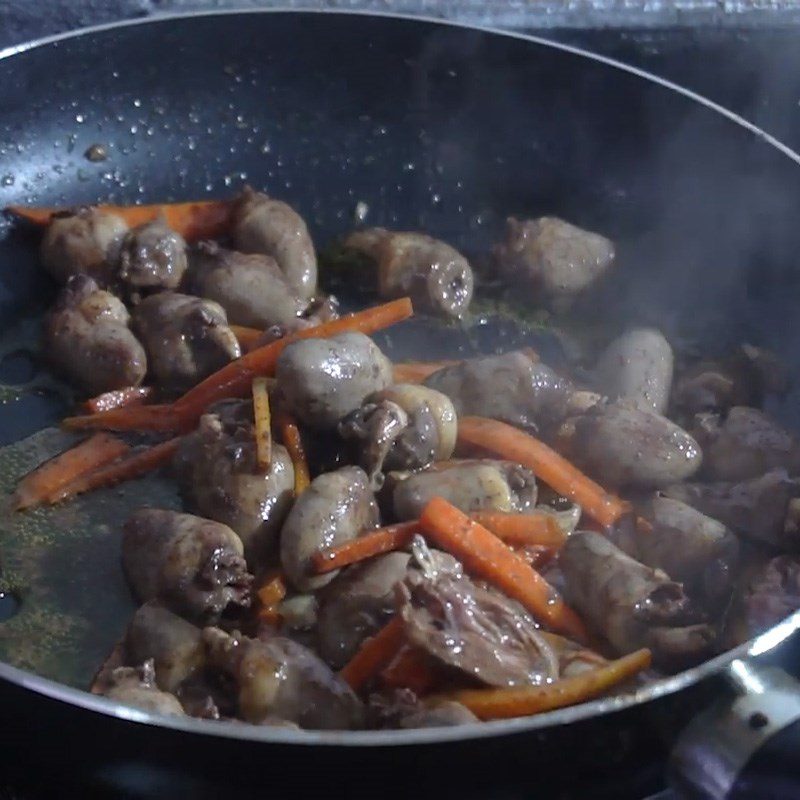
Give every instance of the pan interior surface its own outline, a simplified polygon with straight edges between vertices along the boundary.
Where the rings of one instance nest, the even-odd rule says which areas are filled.
[[[800,231],[788,212],[800,202],[800,171],[783,153],[723,116],[655,82],[566,50],[478,30],[394,18],[336,14],[248,13],[159,20],[63,38],[0,60],[5,102],[0,127],[0,204],[72,205],[99,201],[120,203],[230,196],[246,182],[296,206],[321,249],[354,225],[355,206],[364,204],[367,224],[427,232],[480,259],[500,233],[506,217],[559,216],[614,239],[618,252],[618,271],[601,296],[573,310],[571,324],[591,343],[596,331],[636,324],[655,325],[689,350],[719,352],[741,340],[770,347],[791,364],[800,363],[800,330],[796,325]],[[2,590],[20,605],[15,615],[0,625],[0,657],[11,665],[80,689],[123,631],[133,606],[120,571],[118,521],[139,504],[178,506],[176,494],[155,481],[142,481],[103,494],[100,503],[83,501],[1,522]],[[0,225],[0,443],[8,445],[56,423],[73,400],[65,388],[49,376],[37,352],[39,322],[54,292],[38,266],[35,240],[5,223]],[[432,359],[532,344],[558,354],[558,341],[531,311],[533,301],[522,296],[514,308],[481,307],[466,331],[417,323],[393,329],[379,341],[390,356]],[[10,493],[14,478],[68,440],[50,428],[0,453],[0,492]],[[772,410],[786,423],[797,425],[798,389]],[[96,164],[83,156],[94,143],[104,145],[108,159]],[[621,707],[619,699],[588,704],[585,714]],[[488,727],[486,731],[544,724],[543,720]],[[546,716],[556,721],[585,711],[575,709]],[[360,288],[342,285],[343,300]],[[414,740],[414,731],[393,738]]]

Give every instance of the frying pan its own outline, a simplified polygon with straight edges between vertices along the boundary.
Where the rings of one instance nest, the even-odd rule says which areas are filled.
[[[791,363],[799,363],[800,331],[793,323],[800,300],[800,225],[800,157],[744,120],[685,90],[610,60],[542,40],[423,20],[341,13],[244,12],[185,16],[97,28],[11,49],[0,58],[0,203],[63,204],[148,201],[230,195],[244,180],[290,202],[302,212],[320,245],[349,228],[355,203],[367,203],[370,224],[425,230],[470,253],[485,252],[507,215],[555,214],[607,235],[617,242],[620,266],[601,297],[577,313],[659,326],[670,336],[711,352],[743,339],[771,347]],[[338,795],[429,796],[445,790],[466,797],[528,795],[583,776],[614,775],[618,798],[646,744],[662,747],[712,698],[718,703],[682,738],[673,762],[677,782],[704,797],[746,790],[749,775],[783,781],[782,748],[797,741],[800,698],[792,678],[768,664],[796,648],[797,613],[769,632],[700,666],[634,692],[535,717],[452,729],[373,732],[295,732],[230,723],[158,718],[105,700],[9,664],[0,664],[0,707],[8,737],[6,766],[85,778],[90,784],[143,797],[169,789],[185,796],[249,795],[302,796],[324,791]],[[7,227],[0,231],[0,319],[6,332],[36,316],[51,297],[30,242]],[[0,433],[7,442],[56,421],[60,407],[28,397],[3,409]],[[71,563],[61,562],[48,574],[69,603],[70,580]],[[93,164],[81,156],[95,142],[107,146],[109,161]],[[772,412],[796,425],[797,393]],[[441,355],[431,336],[416,341],[417,356]],[[103,606],[102,574],[93,585],[97,606]]]

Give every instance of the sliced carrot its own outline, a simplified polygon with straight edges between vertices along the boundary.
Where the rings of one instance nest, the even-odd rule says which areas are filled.
[[[584,702],[598,696],[649,667],[651,662],[651,652],[646,649],[641,649],[597,668],[547,684],[507,688],[473,689],[456,691],[439,696],[440,699],[453,700],[467,707],[482,720],[504,719],[531,715]]]
[[[543,481],[560,494],[569,498],[581,506],[586,513],[605,527],[609,527],[630,510],[629,504],[607,492],[563,457],[539,440],[505,423],[496,420],[479,417],[461,417],[458,424],[458,441],[483,448],[529,468]]]
[[[405,642],[405,632],[403,619],[399,615],[394,617],[377,633],[364,641],[359,649],[347,664],[339,672],[340,677],[348,683],[353,690],[358,691],[379,674],[396,656]]]
[[[84,474],[50,494],[47,499],[49,503],[55,503],[92,490],[113,486],[121,482],[138,478],[171,461],[180,443],[180,438],[174,438],[148,448],[134,452],[120,460]]]
[[[422,383],[427,377],[440,369],[460,363],[458,360],[440,360],[442,361],[424,362],[408,362],[395,364],[393,369],[394,379],[395,383]]]
[[[243,352],[247,352],[253,349],[264,334],[264,331],[254,328],[236,325],[229,325],[230,328],[238,341]]]
[[[144,431],[173,432],[181,429],[181,420],[175,413],[172,405],[168,404],[148,405],[116,408],[87,415],[70,417],[64,419],[61,424],[69,430],[89,430],[93,429],[123,431]]]
[[[234,206],[232,201],[209,200],[163,204],[120,206],[116,205],[96,205],[99,210],[120,216],[131,228],[163,216],[169,227],[190,241],[218,237],[227,233],[230,228],[232,210]],[[25,207],[23,206],[8,206],[6,211],[35,225],[44,226],[49,224],[53,215],[69,209]]]
[[[528,514],[520,514],[492,511],[477,511],[469,514],[470,518],[487,528],[505,543],[514,546],[534,546],[538,545],[556,548],[561,546],[566,540],[566,536],[553,516],[544,512],[536,512]]]
[[[318,574],[323,574],[373,557],[385,553],[397,550],[410,545],[414,535],[420,532],[420,525],[418,521],[411,521],[388,526],[370,531],[341,545],[314,553],[311,560],[313,570]]]
[[[12,498],[12,506],[16,511],[36,506],[46,502],[52,493],[60,491],[80,476],[117,459],[129,450],[129,445],[117,438],[105,433],[98,433],[74,447],[49,460],[24,477],[19,483]]]
[[[435,497],[424,507],[420,520],[423,532],[431,541],[461,561],[467,571],[491,583],[511,597],[517,600],[538,619],[558,631],[585,643],[587,636],[583,623],[542,576],[491,532],[442,498]]]
[[[145,386],[133,386],[107,392],[90,399],[84,403],[84,409],[91,414],[114,409],[141,405],[153,395],[154,391],[153,387]]]
[[[425,653],[410,645],[403,645],[394,659],[381,671],[380,676],[381,683],[388,688],[405,688],[410,689],[418,695],[424,695],[434,689],[439,682],[440,677],[436,668],[429,657]]]
[[[258,590],[257,595],[262,605],[266,607],[275,606],[285,598],[287,591],[285,580],[282,574],[277,572],[269,575]]]
[[[258,467],[265,471],[269,469],[271,463],[272,455],[271,415],[267,379],[259,377],[252,380],[252,388],[254,411],[257,460]]]
[[[271,606],[264,606],[259,609],[258,614],[258,619],[269,624],[270,626],[279,627],[282,621],[282,616],[277,605],[273,605]]]
[[[281,417],[279,425],[281,432],[282,441],[288,452],[294,468],[294,492],[297,497],[310,485],[310,472],[299,428],[295,421],[285,413]]]

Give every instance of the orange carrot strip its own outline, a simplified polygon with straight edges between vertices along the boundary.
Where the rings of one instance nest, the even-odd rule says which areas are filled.
[[[397,655],[380,673],[380,680],[383,685],[390,688],[405,688],[410,689],[418,695],[429,693],[439,682],[439,676],[435,667],[425,653],[410,645],[403,645]]]
[[[132,386],[121,389],[109,391],[88,400],[84,403],[84,409],[89,413],[96,413],[121,408],[141,405],[155,393],[153,387],[145,386]]]
[[[131,228],[140,225],[163,215],[168,226],[190,241],[221,236],[229,231],[233,206],[232,201],[209,200],[211,201],[195,201],[165,204],[120,206],[116,205],[97,205],[98,210],[112,213],[124,219]],[[19,206],[9,206],[5,210],[30,223],[41,226],[49,224],[53,215],[63,210],[55,208],[39,208]]]
[[[520,514],[492,511],[478,511],[470,513],[470,518],[482,525],[504,542],[513,546],[540,545],[557,548],[561,546],[566,540],[566,536],[553,516],[544,512],[539,512],[527,514]]]
[[[408,362],[395,364],[393,369],[394,379],[394,383],[422,383],[427,377],[440,369],[460,363],[458,360],[441,360],[443,361],[425,362]]]
[[[131,480],[140,477],[170,461],[177,450],[180,439],[174,438],[148,448],[135,452],[120,460],[78,477],[73,481],[48,496],[48,503],[56,503],[80,494],[100,488],[110,487],[124,481]]]
[[[294,492],[297,497],[310,485],[310,474],[308,464],[299,429],[295,421],[287,415],[282,414],[280,424],[282,440],[288,452],[294,468]]]
[[[123,431],[156,431],[165,432],[176,431],[181,428],[181,420],[174,412],[172,405],[166,404],[159,405],[147,405],[117,408],[86,415],[65,418],[62,422],[63,426],[72,430],[88,430],[93,429]]]
[[[257,596],[264,607],[275,606],[285,598],[287,589],[283,575],[279,573],[272,573],[264,582],[257,592]]]
[[[266,377],[255,378],[252,382],[257,460],[258,467],[263,470],[268,470],[271,462],[272,452],[271,417],[269,397]]]
[[[466,570],[488,581],[511,597],[517,600],[536,617],[551,627],[585,643],[587,635],[582,622],[572,609],[567,606],[555,590],[524,560],[487,529],[473,520],[441,497],[435,497],[424,507],[420,520],[424,534],[434,543],[461,561]]]
[[[359,649],[351,659],[341,670],[338,675],[356,691],[360,690],[364,685],[378,674],[397,655],[405,641],[405,632],[403,620],[400,616],[395,616],[377,633],[364,641]]]
[[[20,510],[36,506],[46,502],[51,494],[62,489],[80,476],[114,460],[125,454],[130,448],[126,443],[117,438],[104,433],[98,433],[74,447],[45,462],[23,478],[19,483],[12,498],[13,509]]]
[[[556,452],[537,439],[503,422],[480,417],[461,417],[458,423],[458,441],[484,448],[529,468],[543,481],[555,490],[580,505],[587,514],[606,527],[613,525],[621,516],[629,511],[629,505],[617,497],[609,493]]]
[[[316,574],[323,574],[367,559],[388,552],[397,550],[410,545],[414,535],[420,532],[420,525],[418,521],[411,521],[388,526],[369,531],[360,536],[341,545],[314,553],[312,557],[312,567]]]
[[[276,604],[271,606],[264,606],[259,609],[258,614],[259,620],[276,627],[280,625],[282,621],[282,616]]]
[[[441,695],[441,699],[453,700],[464,705],[482,720],[503,719],[531,715],[587,701],[598,696],[621,682],[630,678],[650,666],[652,653],[646,649],[641,649],[597,668],[547,684],[507,688],[473,689],[457,691]]]
[[[254,328],[235,325],[229,325],[230,328],[237,339],[244,353],[253,349],[259,340],[263,336],[264,331]]]

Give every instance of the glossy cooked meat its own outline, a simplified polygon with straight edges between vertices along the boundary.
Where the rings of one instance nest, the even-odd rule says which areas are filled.
[[[229,606],[244,607],[249,604],[252,577],[247,571],[241,540],[225,525],[188,514],[165,510],[145,508],[134,513],[124,525],[122,541],[122,562],[124,571],[133,591],[142,603],[159,598],[172,609],[190,619],[201,621],[216,620]]]
[[[187,510],[229,526],[241,539],[248,564],[254,569],[264,566],[270,557],[274,558],[278,534],[293,502],[294,470],[290,457],[282,445],[273,442],[269,469],[258,468],[252,406],[252,402],[231,400],[220,403],[202,416],[196,430],[183,438],[173,463],[176,476]]]
[[[105,696],[112,700],[135,707],[147,712],[173,716],[186,716],[181,704],[175,696],[167,692],[160,690],[156,684],[154,668],[152,661],[146,661],[139,667],[119,667],[111,673],[109,685],[104,692]]]
[[[225,312],[217,303],[188,295],[171,292],[163,292],[146,297],[133,311],[132,325],[142,341],[148,354],[150,372],[160,387],[171,392],[185,391],[242,354],[237,339],[228,326]]]
[[[74,211],[57,215],[48,226],[43,237],[41,247],[41,262],[59,283],[65,283],[73,275],[85,275],[95,279],[100,286],[107,286],[112,279],[112,268],[121,242],[128,229],[127,225],[119,216],[91,207],[82,207]]]
[[[749,638],[770,628],[800,608],[800,560],[797,556],[783,555],[771,559],[752,575],[746,586],[741,599],[742,621],[745,627],[744,635]]]
[[[275,325],[288,326],[308,307],[308,300],[300,297],[276,262],[271,256],[260,253],[242,253],[225,249],[212,242],[200,242],[193,257],[191,272],[191,285],[194,292],[200,296],[216,302],[225,310],[228,321],[232,324],[265,329]]]
[[[474,283],[472,269],[466,258],[448,244],[422,233],[389,231],[382,228],[372,228],[350,234],[344,241],[344,248],[362,253],[376,263],[378,294],[385,300],[409,295],[416,307],[425,312],[456,318],[462,317],[468,309],[473,295]]]
[[[570,384],[544,364],[532,361],[524,352],[512,352],[499,355],[473,358],[435,372],[425,380],[425,385],[450,397],[458,416],[475,415],[490,417],[522,427],[535,430],[558,421],[566,414],[566,403],[571,390]]]
[[[121,243],[116,278],[123,286],[130,297],[137,299],[140,295],[163,290],[174,290],[179,287],[187,267],[186,243],[181,235],[169,228],[163,219],[158,218],[128,231]]]
[[[101,289],[93,279],[83,274],[77,274],[68,280],[45,323],[44,336],[46,351],[50,360],[81,392],[91,395],[140,384],[144,380],[147,370],[147,358],[144,349],[129,327],[130,317],[123,303],[109,292]]]
[[[317,476],[305,491],[297,498],[281,531],[280,544],[280,555],[282,567],[292,584],[301,591],[313,591],[325,586],[336,576],[337,570],[321,575],[313,575],[310,566],[311,556],[318,551],[357,537],[364,530],[375,527],[378,522],[378,510],[366,475],[360,468],[349,466]]]
[[[397,729],[443,727],[448,727],[479,722],[478,718],[464,706],[456,702],[447,700],[421,700],[411,689],[404,688],[372,693],[369,697],[366,711],[370,727],[381,729]]]
[[[287,638],[279,637],[257,640],[242,635],[236,631],[229,635],[218,628],[206,628],[203,633],[211,665],[226,674],[236,685],[238,713],[245,720],[252,723],[260,723],[270,716],[296,723],[303,727],[318,729],[344,729],[359,727],[364,713],[361,702],[346,683],[309,649]]]
[[[507,512],[525,512],[533,510],[536,504],[537,488],[535,476],[530,470],[514,463],[487,459],[482,460],[454,459],[440,467],[434,466],[422,472],[410,473],[390,473],[386,487],[387,503],[396,519],[401,520],[418,519],[425,505],[435,496],[442,497],[462,511],[493,510]]]
[[[514,286],[523,280],[535,290],[536,296],[552,304],[558,309],[568,305],[576,295],[584,291],[603,276],[614,262],[615,248],[611,241],[598,234],[587,231],[555,217],[546,217],[521,221],[512,217],[507,220],[504,238],[494,249],[494,259],[499,270]]]
[[[279,391],[287,410],[300,422],[316,429],[334,428],[340,420],[360,406],[366,397],[389,386],[392,381],[392,365],[370,338],[360,333],[343,333],[328,339],[310,338],[294,342],[285,347],[277,361],[276,374]]]
[[[315,294],[317,282],[317,261],[313,243],[305,223],[301,216],[284,202],[270,198],[266,195],[246,188],[239,199],[234,211],[232,233],[235,248],[245,253],[259,253],[272,257],[281,269],[290,284],[300,297],[309,298]]]

